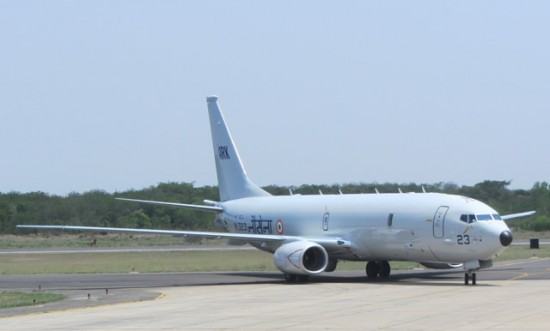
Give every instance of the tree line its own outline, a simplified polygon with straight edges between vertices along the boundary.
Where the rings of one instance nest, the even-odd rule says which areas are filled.
[[[41,192],[23,193],[13,192],[0,194],[0,234],[30,233],[28,230],[22,231],[14,229],[17,224],[70,225],[79,225],[113,227],[201,230],[214,230],[214,214],[181,208],[165,207],[120,201],[113,198],[122,197],[148,200],[169,201],[196,204],[202,204],[205,199],[218,200],[218,190],[216,186],[195,187],[192,183],[163,183],[140,190],[112,193],[96,190],[84,193],[72,193],[65,196],[52,195]],[[399,188],[402,192],[437,192],[462,195],[477,199],[488,204],[504,214],[536,210],[535,216],[523,219],[510,221],[509,226],[526,230],[537,231],[550,230],[550,185],[546,182],[536,182],[530,190],[508,190],[509,181],[484,181],[472,186],[459,186],[453,183],[420,184],[368,183],[355,183],[335,185],[268,186],[263,189],[275,195],[300,194],[304,195],[319,194],[331,194],[374,193],[375,189],[382,193],[398,192]]]

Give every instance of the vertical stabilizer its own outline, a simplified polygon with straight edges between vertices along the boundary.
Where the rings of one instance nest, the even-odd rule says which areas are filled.
[[[217,96],[208,96],[207,102],[210,120],[212,138],[217,174],[220,197],[221,201],[231,200],[249,197],[266,196],[270,194],[251,182],[247,176],[238,153],[217,102]]]

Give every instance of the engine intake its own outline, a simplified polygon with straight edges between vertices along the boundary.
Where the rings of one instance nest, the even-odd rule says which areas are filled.
[[[311,275],[320,273],[324,271],[328,264],[328,255],[325,249],[320,245],[312,242],[304,241],[296,241],[281,245],[275,252],[273,256],[275,266],[284,273],[293,274]]]

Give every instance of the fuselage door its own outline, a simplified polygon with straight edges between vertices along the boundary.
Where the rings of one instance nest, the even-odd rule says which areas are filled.
[[[444,234],[444,223],[446,214],[449,208],[450,207],[444,206],[442,206],[437,209],[433,221],[433,234],[435,238],[443,238]]]

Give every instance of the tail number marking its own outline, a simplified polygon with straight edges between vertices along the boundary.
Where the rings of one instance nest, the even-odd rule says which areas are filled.
[[[225,160],[230,159],[230,157],[228,151],[228,146],[218,146],[218,155],[220,160]]]

